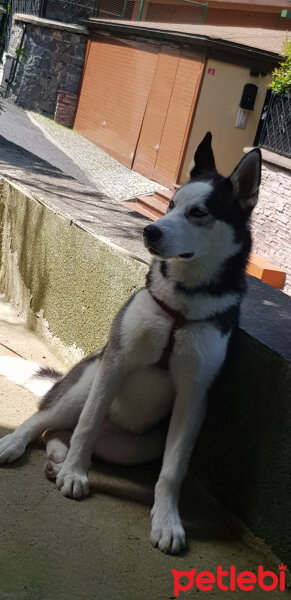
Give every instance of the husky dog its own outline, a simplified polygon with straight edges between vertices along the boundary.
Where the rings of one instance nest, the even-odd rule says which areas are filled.
[[[164,552],[177,553],[185,546],[185,535],[178,509],[180,489],[187,472],[190,456],[205,416],[207,391],[217,375],[224,361],[231,332],[238,322],[240,304],[245,290],[245,268],[251,245],[249,217],[257,201],[260,182],[261,158],[259,149],[253,150],[242,159],[230,177],[225,178],[217,173],[211,145],[212,135],[208,132],[196,151],[190,182],[178,189],[169,204],[167,214],[144,229],[144,243],[153,257],[145,287],[132,295],[114,319],[107,344],[103,349],[84,358],[65,375],[19,359],[2,358],[0,372],[33,391],[42,398],[39,411],[24,422],[17,430],[0,440],[0,463],[12,462],[23,454],[28,443],[43,433],[47,448],[46,472],[65,496],[79,499],[89,494],[88,473],[92,454],[106,461],[124,465],[139,464],[163,456],[162,468],[156,485],[152,519],[151,542]]]

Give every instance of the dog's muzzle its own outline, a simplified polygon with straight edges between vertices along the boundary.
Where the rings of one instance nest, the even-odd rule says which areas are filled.
[[[150,247],[155,248],[156,242],[158,242],[162,236],[162,232],[157,225],[153,224],[151,224],[144,228],[143,234],[144,240],[146,247]]]

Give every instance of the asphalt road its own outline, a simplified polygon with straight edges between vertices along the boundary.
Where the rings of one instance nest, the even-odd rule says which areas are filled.
[[[59,169],[64,173],[76,179],[80,182],[90,187],[95,187],[93,181],[79,168],[77,164],[45,137],[41,130],[31,122],[24,110],[5,100],[1,100],[0,104],[2,108],[0,115],[0,135],[9,141],[34,154],[38,157],[48,162]]]

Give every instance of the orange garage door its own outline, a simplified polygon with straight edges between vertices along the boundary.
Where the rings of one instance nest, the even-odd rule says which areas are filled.
[[[143,123],[134,163],[134,169],[146,176],[168,187],[177,181],[189,130],[198,97],[200,84],[204,66],[204,54],[193,51],[162,46],[160,51],[157,68]]]
[[[131,169],[146,106],[156,67],[157,57],[159,50],[158,46],[130,41],[121,41],[107,40],[101,36],[91,42],[88,53],[74,129],[102,148],[119,161]]]

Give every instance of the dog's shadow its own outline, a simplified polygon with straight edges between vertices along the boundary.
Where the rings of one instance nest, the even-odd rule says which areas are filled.
[[[150,506],[152,505],[154,497],[154,488],[161,466],[161,459],[156,461],[136,466],[122,466],[96,461],[92,462],[91,470],[93,474],[91,485],[91,492],[93,495],[102,493],[103,494],[133,502]]]
[[[100,494],[129,502],[140,504],[151,508],[154,500],[154,489],[161,467],[161,460],[136,466],[119,466],[93,460],[91,467],[89,479],[90,483],[91,497],[97,499]],[[187,539],[192,540],[217,541],[221,542],[235,540],[236,536],[232,532],[222,516],[215,511],[200,492],[193,477],[189,474],[182,489],[180,506],[182,519],[187,533]],[[44,446],[41,437],[33,443],[29,445],[24,454],[14,462],[2,465],[1,469],[12,469],[16,471],[20,468],[32,462],[34,458],[36,449],[43,452],[43,462],[45,458]],[[0,429],[0,439],[13,431],[3,426]]]
[[[162,460],[157,460],[153,462],[137,466],[123,467],[99,462],[93,463],[91,468],[94,472],[93,481],[91,485],[91,495],[102,494],[127,501],[142,504],[151,508],[154,500],[154,488],[161,470]],[[226,518],[201,491],[201,487],[190,472],[182,488],[180,505],[182,518],[189,540],[194,540],[226,542],[231,542],[237,540],[237,535],[231,530]]]

